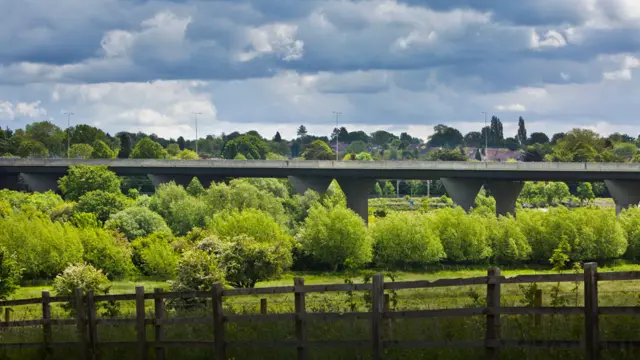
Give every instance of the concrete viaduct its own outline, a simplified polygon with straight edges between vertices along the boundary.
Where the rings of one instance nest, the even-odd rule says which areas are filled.
[[[105,165],[117,174],[123,176],[149,176],[155,186],[171,181],[186,186],[194,176],[204,184],[230,177],[254,177],[289,178],[297,191],[302,192],[309,188],[322,193],[326,190],[332,179],[336,179],[345,193],[348,206],[366,220],[368,216],[368,196],[375,184],[376,179],[390,179],[441,180],[447,192],[454,202],[466,210],[471,208],[478,193],[483,185],[491,191],[496,201],[496,211],[498,215],[514,214],[516,200],[523,186],[523,181],[604,181],[616,204],[617,211],[640,203],[640,164],[602,163],[508,163],[396,161],[363,162],[351,161],[271,161],[185,160],[117,159],[109,160],[27,159],[0,159],[0,188],[15,188],[21,178],[31,191],[57,190],[57,180],[66,173],[68,167],[72,165]]]

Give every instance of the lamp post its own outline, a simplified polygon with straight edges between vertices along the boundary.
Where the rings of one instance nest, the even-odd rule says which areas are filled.
[[[195,117],[195,133],[196,131],[195,145],[196,153],[198,156],[199,158],[198,147],[198,115],[199,115],[203,114],[199,112],[194,112],[192,113]]]
[[[487,112],[482,112],[484,115],[484,120],[486,132],[485,133],[485,162],[487,162],[488,154],[488,136],[489,130],[487,127]]]
[[[339,131],[340,133],[339,124],[339,118],[341,114],[343,113],[334,111],[333,114],[335,115],[336,119],[336,127],[338,132],[336,134],[336,161],[339,161]]]
[[[67,115],[68,124],[67,133],[67,158],[70,159],[70,117],[75,113],[68,111],[63,114]]]

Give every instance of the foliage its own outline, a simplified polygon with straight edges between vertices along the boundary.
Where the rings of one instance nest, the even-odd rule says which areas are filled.
[[[104,295],[109,293],[111,287],[108,278],[99,270],[88,264],[76,263],[78,264],[70,264],[63,272],[56,276],[53,283],[53,289],[56,296],[71,297],[73,300],[62,307],[73,314],[75,310],[74,302],[75,290],[79,288],[83,290],[84,295],[90,290],[96,295]],[[99,302],[98,305],[102,311],[102,316],[114,317],[118,315],[119,311],[119,305],[115,302]]]
[[[104,227],[107,229],[119,231],[130,241],[140,237],[146,236],[156,232],[169,232],[170,230],[160,215],[144,207],[131,207],[110,216]]]
[[[112,150],[104,141],[100,140],[96,140],[93,144],[93,150],[90,156],[95,159],[111,159],[117,157],[117,152]]]
[[[640,259],[640,208],[636,207],[631,207],[624,210],[620,215],[620,223],[626,234],[626,237],[628,241],[628,247],[625,254],[625,257],[632,260],[636,260]]]
[[[177,264],[176,279],[171,284],[171,291],[210,291],[216,283],[223,283],[225,274],[218,265],[218,261],[215,255],[202,250],[194,249],[184,253]]]
[[[91,191],[81,196],[78,200],[75,210],[78,212],[94,213],[99,221],[104,222],[109,219],[110,216],[124,209],[128,203],[128,198],[119,193],[112,193],[99,190]]]
[[[374,245],[374,260],[376,264],[388,267],[400,267],[408,265],[424,265],[437,262],[446,256],[438,235],[428,225],[428,220],[425,215],[415,215],[404,213],[392,213],[370,226],[370,232]]]
[[[183,150],[177,154],[177,159],[184,160],[198,160],[199,158],[198,154],[194,151],[187,149],[185,149]]]
[[[15,255],[18,262],[25,270],[24,275],[26,279],[43,278],[52,278],[64,269],[67,264],[82,261],[83,250],[79,235],[79,231],[70,224],[64,224],[52,221],[46,217],[30,217],[25,214],[16,214],[12,216],[0,218],[0,247],[4,247],[8,252]]]
[[[427,156],[427,160],[432,161],[466,161],[469,159],[461,148],[457,148],[455,149],[443,149],[429,152]]]
[[[134,263],[141,271],[145,275],[163,279],[172,279],[176,273],[177,265],[180,257],[174,252],[166,233],[154,233],[148,236],[139,238],[132,242],[133,254],[133,259]]]
[[[255,160],[265,159],[268,151],[267,146],[261,138],[251,135],[242,135],[226,143],[223,150],[223,154],[226,159],[234,159],[239,154],[243,155],[246,159]]]
[[[487,232],[483,222],[482,216],[475,214],[467,215],[461,207],[454,208],[445,208],[433,213],[429,214],[429,221],[435,232],[438,234],[445,251],[448,260],[454,262],[478,262],[488,258],[492,255],[487,236]]]
[[[199,227],[204,227],[206,224],[206,218],[210,215],[207,204],[200,198],[193,197],[189,196],[189,197],[173,202],[169,205],[168,213],[165,220],[167,224],[175,235],[180,236],[186,234],[194,228]]]
[[[331,160],[335,159],[335,154],[329,146],[323,141],[319,140],[315,140],[306,148],[302,155],[305,160]]]
[[[284,224],[287,221],[285,211],[281,201],[266,190],[262,190],[245,180],[239,179],[234,179],[227,185],[223,183],[212,184],[203,196],[203,200],[207,203],[208,208],[214,213],[226,210],[233,210],[256,209],[264,211],[268,213],[279,222]]]
[[[84,251],[83,256],[83,260],[87,263],[99,269],[103,270],[110,279],[118,279],[123,278],[134,273],[134,267],[131,258],[131,249],[127,240],[117,235],[111,233],[99,228],[85,228],[80,233],[80,237]]]
[[[361,217],[350,210],[340,205],[328,208],[320,205],[312,207],[298,235],[303,250],[310,255],[313,260],[334,270],[341,268],[359,268],[372,260],[372,242],[366,230],[365,224]]]
[[[526,237],[518,225],[516,219],[510,216],[505,217],[501,216],[496,219],[494,214],[488,214],[485,218],[484,222],[487,230],[488,238],[492,251],[492,259],[495,264],[506,264],[523,262],[529,259],[532,251],[531,247],[528,242]]]
[[[243,154],[239,153],[232,159],[235,160],[247,160],[247,159]]]
[[[564,182],[525,182],[522,190],[518,198],[521,202],[540,207],[551,206],[556,206],[567,200],[570,196],[569,188]]]
[[[280,198],[287,198],[289,194],[287,187],[284,182],[280,179],[266,178],[246,178],[237,180],[237,182],[243,181],[248,183],[254,186],[258,189],[270,193],[274,196]]]
[[[592,200],[596,197],[593,191],[591,183],[587,182],[583,182],[578,185],[578,186],[576,190],[576,196],[584,203]]]
[[[189,195],[193,196],[197,196],[202,195],[205,191],[205,189],[197,177],[193,177],[186,189],[186,191]]]
[[[180,147],[177,143],[167,144],[166,150],[168,154],[169,155],[173,157],[177,156],[180,151],[181,151]]]
[[[308,212],[311,207],[316,204],[320,202],[321,198],[319,194],[315,190],[307,189],[304,194],[295,194],[291,197],[286,199],[283,204],[287,213],[289,217],[293,222],[294,226],[303,221],[308,216]]]
[[[291,250],[294,246],[294,240],[288,233],[286,228],[277,222],[266,212],[255,209],[245,209],[240,211],[236,210],[220,212],[213,217],[207,226],[211,232],[221,238],[231,238],[241,235],[247,235],[259,242],[266,243],[277,243],[286,246]]]
[[[70,148],[69,153],[69,157],[75,159],[90,159],[94,150],[93,147],[87,144],[73,144]]]
[[[284,243],[269,241],[257,241],[253,237],[245,235],[240,235],[230,238],[225,238],[215,243],[213,251],[218,259],[220,264],[224,270],[226,275],[225,277],[228,283],[235,287],[253,288],[257,282],[268,280],[277,277],[292,266],[291,247]]]
[[[388,196],[395,196],[396,194],[396,190],[394,186],[390,181],[386,181],[383,188],[383,195]]]
[[[457,129],[441,124],[434,126],[434,133],[430,137],[427,143],[428,146],[437,147],[454,148],[458,146],[463,144],[463,136]]]
[[[130,155],[130,158],[139,159],[164,159],[168,157],[166,150],[158,143],[147,137],[145,137],[137,142]]]
[[[4,248],[0,246],[0,300],[5,300],[10,296],[18,289],[22,275],[23,269],[19,266],[15,256],[11,254]]]
[[[67,175],[57,180],[61,191],[67,200],[77,201],[83,195],[91,191],[100,190],[111,193],[120,193],[120,180],[114,172],[108,170],[107,166],[100,165],[98,166],[77,165],[69,167]]]
[[[32,157],[39,158],[43,158],[48,157],[49,151],[45,145],[39,141],[27,138],[23,138],[15,154],[23,158]]]

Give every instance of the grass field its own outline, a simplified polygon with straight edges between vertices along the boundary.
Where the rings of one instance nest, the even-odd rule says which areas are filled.
[[[484,316],[458,318],[404,319],[387,324],[384,337],[389,340],[419,340],[442,341],[483,339],[485,323]],[[483,306],[486,285],[425,289],[401,290],[392,295],[398,302],[391,305],[393,311]],[[502,316],[502,333],[505,339],[528,340],[579,340],[583,335],[584,321],[582,316],[544,315],[542,326],[535,328],[530,316]],[[287,321],[263,323],[231,323],[226,325],[228,341],[294,340],[294,323]],[[330,340],[369,340],[370,329],[368,320],[335,320],[309,322],[309,339],[313,341]],[[307,295],[306,307],[308,312],[326,312],[367,311],[363,293],[320,293]],[[293,294],[232,297],[225,301],[225,314],[258,313],[260,298],[267,298],[269,313],[290,313],[294,311]],[[599,303],[604,306],[640,306],[640,281],[619,281],[599,283]],[[436,349],[387,350],[385,359],[484,359],[484,349],[444,348]],[[601,316],[601,335],[603,339],[640,340],[640,317],[624,316]],[[335,273],[290,273],[277,280],[259,283],[259,287],[292,285],[294,277],[303,276],[306,284],[343,283],[348,276],[355,282],[362,282],[363,272],[350,275]],[[462,278],[486,275],[486,268],[460,268],[452,267],[428,272],[401,272],[394,275],[395,281],[449,278]],[[509,349],[503,351],[502,359],[582,359],[581,350]],[[544,293],[542,306],[550,306],[554,300],[561,299],[561,306],[582,306],[582,285],[563,283],[557,296],[553,296],[555,284],[539,284]],[[205,325],[174,325],[166,327],[167,340],[212,340],[212,326]],[[235,359],[295,359],[295,349],[256,349],[231,349],[228,354]],[[312,359],[366,359],[371,356],[367,349],[327,349],[317,349],[310,354]],[[102,341],[130,341],[136,338],[134,326],[100,326],[99,337]],[[0,335],[0,342],[39,341],[43,336],[39,327],[13,329]],[[144,286],[149,293],[155,287],[167,287],[168,283],[141,279],[137,281],[114,282],[112,293],[133,293],[135,286]],[[513,283],[502,287],[502,301],[504,306],[523,306],[526,301],[523,288]],[[168,350],[168,359],[179,358],[183,360],[213,358],[209,349],[175,349]],[[3,350],[0,345],[0,359],[37,359],[42,354],[35,350]],[[169,317],[211,317],[210,309],[194,308],[190,309],[170,310]],[[41,317],[40,306],[28,307],[15,307],[14,319],[18,320]],[[603,359],[636,359],[640,357],[640,351],[620,350],[606,350]],[[135,359],[135,349],[109,349],[101,359]],[[42,290],[49,290],[48,285],[22,287],[13,298],[39,297]],[[55,327],[54,341],[75,341],[74,327]],[[508,269],[502,271],[503,275],[552,273],[547,269]],[[639,271],[640,265],[619,265],[599,268],[599,271]],[[73,351],[55,350],[49,359],[65,359],[77,356]],[[121,317],[132,317],[135,308],[133,302],[123,302]],[[53,317],[67,317],[63,309],[54,306]],[[153,301],[146,301],[150,318],[152,313]],[[149,340],[153,339],[153,327],[147,329]],[[392,281],[388,276],[384,281]]]

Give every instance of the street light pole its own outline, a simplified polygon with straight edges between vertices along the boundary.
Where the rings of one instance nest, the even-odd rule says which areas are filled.
[[[340,133],[339,124],[339,116],[343,113],[334,111],[335,112],[333,112],[336,118],[336,127],[337,131],[336,136],[336,161],[339,161],[339,131]]]
[[[482,112],[484,115],[484,120],[486,132],[485,133],[485,162],[487,162],[488,154],[488,136],[489,130],[487,127],[487,112]]]
[[[195,127],[196,137],[195,142],[196,154],[199,155],[198,150],[198,115],[202,115],[201,114],[200,112],[195,112],[191,113],[195,116]]]
[[[75,114],[74,113],[69,111],[67,112],[66,112],[63,114],[67,115],[68,124],[67,133],[67,158],[70,159],[70,117]]]

